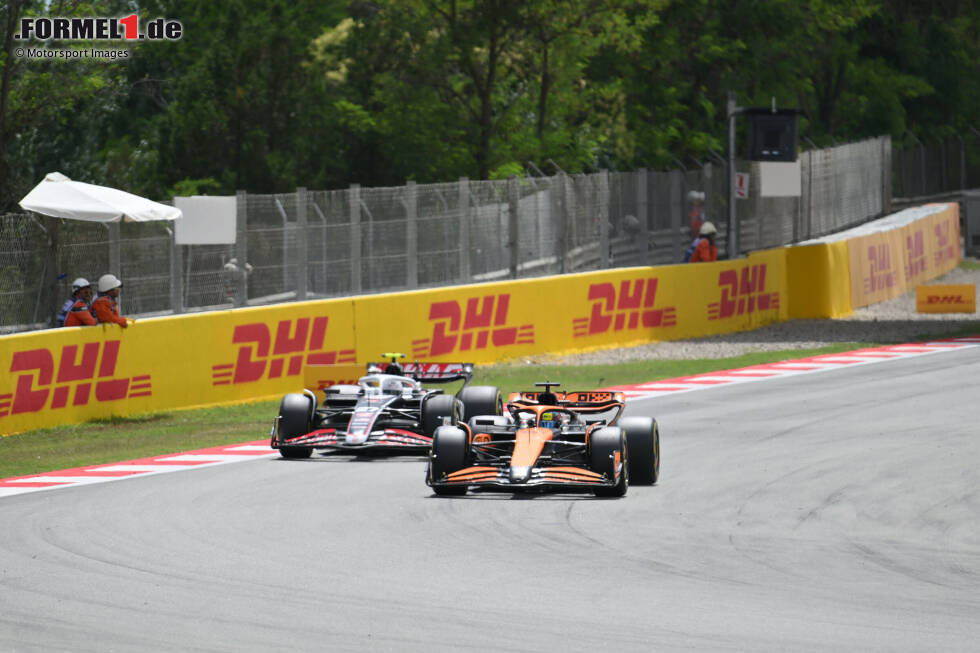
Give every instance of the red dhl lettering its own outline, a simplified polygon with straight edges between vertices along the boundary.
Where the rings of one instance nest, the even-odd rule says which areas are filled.
[[[431,338],[418,339],[412,341],[413,357],[431,357],[486,348],[491,344],[495,347],[534,343],[534,325],[508,326],[507,316],[510,299],[510,293],[467,298],[465,310],[459,301],[434,302],[430,305],[429,319],[433,326]]]
[[[906,277],[910,279],[923,274],[927,271],[927,259],[925,254],[924,235],[920,229],[906,238]]]
[[[587,299],[593,302],[590,316],[573,318],[572,325],[574,338],[605,333],[612,329],[617,332],[626,329],[669,327],[676,325],[676,307],[671,306],[654,310],[658,281],[656,277],[627,280],[620,282],[618,292],[612,282],[593,284],[589,287]]]
[[[749,314],[759,311],[777,310],[780,304],[778,292],[765,292],[767,264],[745,266],[740,271],[732,269],[719,272],[718,286],[721,290],[721,301],[708,304],[708,320],[724,319],[738,315]]]
[[[9,372],[17,378],[14,392],[0,395],[0,417],[15,414],[37,412],[45,408],[58,409],[66,407],[70,399],[72,407],[88,405],[93,395],[97,403],[152,395],[150,374],[114,379],[121,341],[111,340],[103,343],[95,342],[82,345],[65,345],[56,353],[46,347],[13,353]]]
[[[276,326],[274,340],[269,326],[263,322],[235,326],[231,343],[240,345],[235,363],[212,365],[212,382],[214,386],[255,382],[264,378],[271,379],[298,375],[302,372],[304,357],[308,365],[325,365],[355,363],[356,359],[355,349],[325,351],[328,316],[305,317],[294,320],[281,320]]]
[[[962,297],[958,295],[927,295],[926,300],[926,304],[967,304],[968,302]]]

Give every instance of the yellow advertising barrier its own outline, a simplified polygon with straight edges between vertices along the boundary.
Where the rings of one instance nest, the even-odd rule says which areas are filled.
[[[353,303],[346,299],[311,302],[173,317],[140,320],[125,330],[116,325],[68,328],[0,337],[0,370],[7,372],[0,380],[0,433],[10,433],[101,418],[242,401],[279,395],[300,385],[304,364],[354,363]]]
[[[786,318],[784,251],[771,250],[732,262],[625,269],[359,298],[354,306],[357,326],[358,361],[377,359],[381,347],[404,351],[413,359],[486,363],[549,352],[579,351],[605,347],[700,336],[754,328]]]
[[[958,203],[931,206],[944,207],[910,224],[891,230],[856,237],[847,241],[851,276],[851,303],[856,308],[872,304],[901,295],[924,281],[935,278],[955,268],[960,261],[960,235]]]
[[[839,318],[852,313],[848,252],[847,241],[841,241],[786,248],[789,307],[789,319],[814,318]]]
[[[761,251],[734,261],[620,269],[552,277],[289,304],[142,320],[124,330],[113,324],[0,336],[0,433],[4,434],[101,418],[276,397],[299,389],[352,380],[384,351],[403,351],[413,360],[488,363],[551,352],[560,353],[711,335],[755,328],[790,318],[841,316],[866,302],[888,297],[903,285],[933,278],[957,265],[959,224],[955,203],[893,231],[830,243]]]
[[[917,312],[924,313],[976,313],[976,289],[975,284],[955,284],[937,285],[921,285],[916,287],[916,300]]]

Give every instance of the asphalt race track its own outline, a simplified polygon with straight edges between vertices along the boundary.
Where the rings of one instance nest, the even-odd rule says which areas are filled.
[[[243,463],[0,498],[0,651],[504,650],[509,651],[976,651],[980,637],[980,347],[926,356],[631,402],[630,413],[658,416],[662,431],[662,481],[657,487],[632,487],[624,500],[599,500],[586,496],[517,496],[480,493],[460,499],[435,498],[424,484],[421,458],[365,460],[318,456],[305,462],[265,458]]]

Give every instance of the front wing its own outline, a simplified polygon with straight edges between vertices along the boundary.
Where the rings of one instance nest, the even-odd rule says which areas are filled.
[[[427,473],[427,485],[432,486],[464,486],[489,489],[514,490],[525,487],[560,490],[589,489],[597,487],[611,487],[617,484],[621,475],[624,471],[622,465],[618,467],[614,479],[584,467],[574,466],[539,466],[516,474],[510,466],[484,466],[476,465],[453,472],[441,479],[431,479]]]
[[[288,439],[280,442],[274,432],[271,444],[272,448],[278,448],[283,446],[296,447],[309,447],[315,449],[331,450],[356,451],[386,449],[398,451],[409,451],[423,453],[429,449],[433,438],[407,430],[394,428],[379,429],[372,432],[364,443],[358,444],[350,444],[346,442],[346,431],[330,428],[315,430],[307,434]]]

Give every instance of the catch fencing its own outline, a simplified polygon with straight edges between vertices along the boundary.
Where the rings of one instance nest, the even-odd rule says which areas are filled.
[[[611,172],[545,176],[532,164],[535,175],[492,181],[460,180],[448,183],[319,191],[302,189],[284,194],[237,193],[237,239],[233,245],[177,245],[171,222],[100,224],[13,213],[0,217],[0,295],[6,309],[0,319],[0,332],[8,333],[49,327],[76,276],[94,280],[109,271],[124,281],[121,305],[124,315],[137,317],[482,282],[632,266],[679,263],[690,240],[688,192],[703,192],[706,217],[717,225],[720,257],[728,256],[728,174],[721,157],[688,170]],[[736,170],[750,174],[749,198],[737,200],[738,254],[818,237],[886,214],[891,196],[890,140],[886,137],[800,153],[802,195],[790,198],[759,197],[757,163],[737,161]]]

